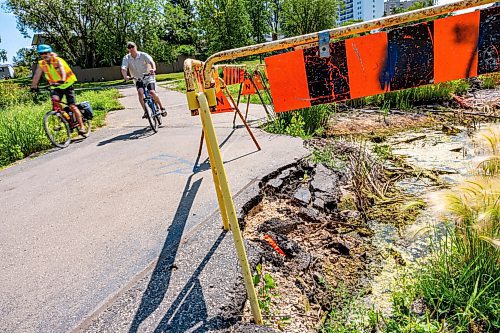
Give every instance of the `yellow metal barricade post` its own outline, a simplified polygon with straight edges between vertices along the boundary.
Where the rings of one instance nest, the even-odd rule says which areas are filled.
[[[226,211],[229,221],[239,262],[242,269],[242,273],[254,320],[257,324],[262,325],[263,321],[254,286],[251,272],[246,253],[241,232],[239,226],[224,168],[222,159],[218,144],[218,142],[213,124],[207,99],[204,92],[199,92],[197,96],[200,108],[200,115],[207,143],[208,150],[212,152],[210,163],[215,165],[216,171]]]
[[[213,178],[217,196],[218,201],[221,214],[223,225],[224,230],[228,231],[229,229],[228,216],[226,206],[224,201],[222,192],[220,184],[220,178],[216,167],[213,162],[214,160],[214,156],[212,147],[209,142],[209,139],[207,135],[205,135],[207,150],[211,166]],[[217,148],[218,150],[218,145]]]

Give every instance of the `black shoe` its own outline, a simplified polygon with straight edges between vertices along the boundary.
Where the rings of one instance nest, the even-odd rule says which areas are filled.
[[[167,116],[167,112],[166,109],[162,108],[164,109],[161,109],[161,113],[162,117],[166,117]]]
[[[142,119],[146,119],[148,116],[147,112],[144,112],[143,117],[142,115]]]

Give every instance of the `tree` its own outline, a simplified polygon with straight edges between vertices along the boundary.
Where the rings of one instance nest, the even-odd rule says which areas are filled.
[[[305,34],[333,28],[335,27],[337,18],[343,1],[337,0],[283,0],[282,5],[282,18],[283,30],[287,36],[292,36]]]
[[[404,7],[395,7],[391,9],[391,14],[397,14],[410,11],[419,9],[434,5],[434,0],[421,0],[423,1],[418,1],[412,4],[412,5],[405,9]]]
[[[211,54],[223,50],[231,49],[244,46],[250,44],[251,27],[249,17],[245,7],[244,0],[195,0],[195,6],[199,15],[199,23],[201,38],[203,38],[206,45],[206,51]]]
[[[7,54],[6,50],[2,49],[0,49],[0,61],[5,62],[7,61]],[[0,38],[0,44],[1,42],[1,36]]]
[[[15,66],[23,66],[30,67],[35,63],[36,63],[38,59],[38,55],[35,48],[21,48],[21,49],[17,51],[16,56],[13,57],[13,62]]]
[[[270,4],[270,0],[245,0],[245,4],[247,12],[248,13],[251,26],[251,34],[253,41],[257,43],[261,43],[265,41],[264,34],[270,32],[270,27],[268,23],[271,17],[271,13],[268,9]]]
[[[281,19],[282,5],[283,0],[269,0],[267,4],[267,10],[269,13],[268,21],[268,25],[271,31],[272,39],[273,40],[277,40],[279,32],[280,26],[281,21],[279,20]]]
[[[128,40],[135,41],[139,47],[152,55],[155,60],[160,61],[171,59],[172,51],[175,47],[165,40],[165,32],[169,24],[168,19],[173,17],[169,0],[45,0],[42,7],[38,0],[6,0],[6,8],[17,16],[19,30],[27,36],[27,27],[43,34],[49,44],[53,45],[57,53],[63,57],[72,64],[87,67],[107,66],[121,63],[122,56],[127,52],[125,46]],[[181,0],[184,6],[188,5],[189,0]]]

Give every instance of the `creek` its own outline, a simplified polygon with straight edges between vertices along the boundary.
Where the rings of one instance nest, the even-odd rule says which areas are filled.
[[[383,223],[379,221],[370,221],[370,228],[374,231],[373,242],[385,255],[382,264],[381,273],[374,277],[372,284],[372,293],[364,299],[367,305],[376,309],[387,315],[391,314],[391,295],[407,270],[415,269],[422,260],[429,254],[431,234],[439,236],[443,234],[444,226],[441,219],[434,208],[433,195],[445,187],[462,182],[475,164],[474,160],[480,153],[473,143],[472,136],[476,131],[491,124],[487,123],[483,123],[474,131],[464,128],[451,128],[444,125],[442,129],[430,128],[417,131],[409,131],[398,133],[387,138],[385,144],[392,146],[392,154],[402,157],[410,164],[417,169],[430,170],[439,175],[438,179],[443,183],[439,186],[425,177],[412,177],[406,178],[396,183],[396,187],[404,193],[412,195],[425,202],[425,206],[413,223],[399,228],[389,223]],[[399,256],[404,260],[405,264],[398,263]],[[397,256],[388,254],[397,252]]]

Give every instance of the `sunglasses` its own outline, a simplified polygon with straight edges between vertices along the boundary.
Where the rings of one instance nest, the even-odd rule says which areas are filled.
[[[41,55],[41,56],[49,54],[49,52],[42,52],[38,54]]]
[[[131,45],[126,47],[128,48],[126,49],[131,49],[136,47],[132,45]]]

